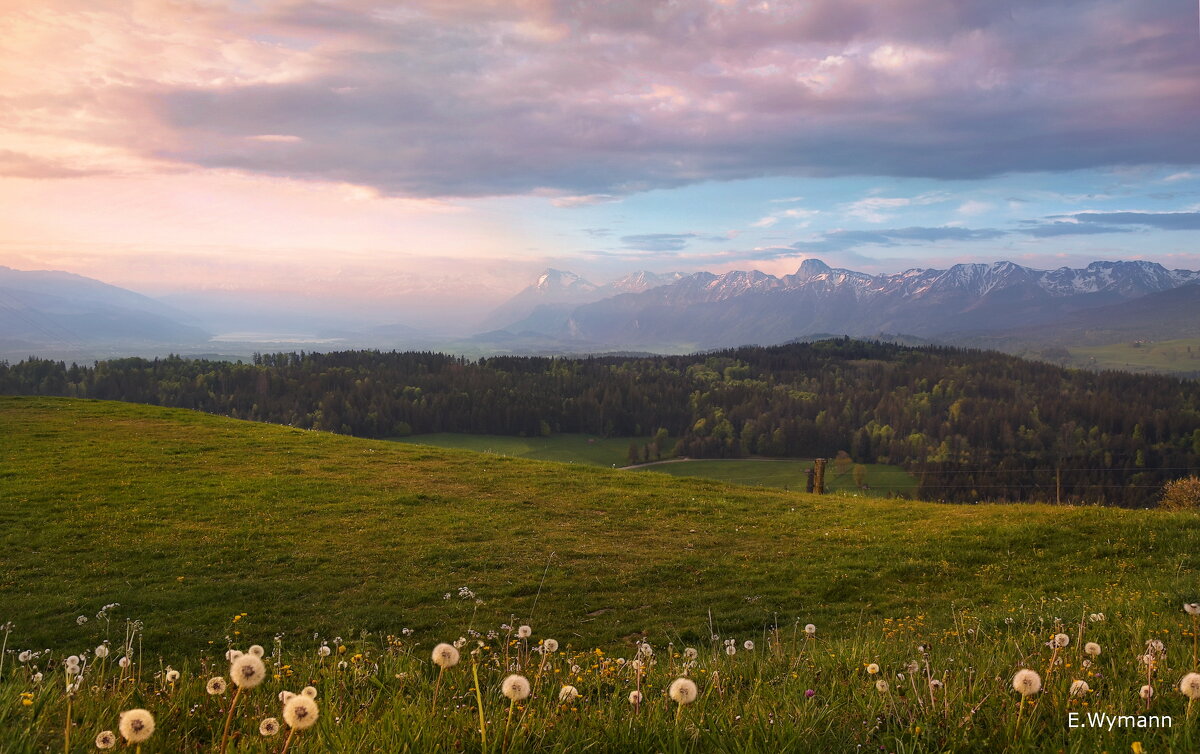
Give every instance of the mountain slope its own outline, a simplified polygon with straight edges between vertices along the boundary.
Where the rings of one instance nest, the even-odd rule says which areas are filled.
[[[145,296],[83,276],[53,271],[22,271],[0,266],[0,357],[14,353],[22,356],[33,350],[91,347],[109,348],[130,347],[146,344],[193,344],[206,342],[209,334],[187,322],[186,315]]]

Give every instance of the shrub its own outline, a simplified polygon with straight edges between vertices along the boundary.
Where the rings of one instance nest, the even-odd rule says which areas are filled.
[[[1171,510],[1195,510],[1200,509],[1200,477],[1191,476],[1171,481],[1164,485],[1162,499],[1160,503],[1160,507]]]

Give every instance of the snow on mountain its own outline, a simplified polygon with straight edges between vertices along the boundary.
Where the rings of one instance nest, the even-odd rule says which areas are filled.
[[[732,271],[720,275],[704,272],[683,276],[673,283],[606,298],[558,314],[559,334],[619,345],[685,343],[705,347],[781,341],[810,334],[836,332],[862,336],[885,332],[930,336],[951,332],[982,332],[1054,322],[1069,313],[1126,301],[1200,280],[1200,271],[1168,270],[1153,262],[1095,262],[1082,269],[1037,270],[1003,260],[994,264],[958,264],[946,269],[916,269],[876,275],[830,267],[817,259],[806,259],[794,274],[777,277],[758,271]]]

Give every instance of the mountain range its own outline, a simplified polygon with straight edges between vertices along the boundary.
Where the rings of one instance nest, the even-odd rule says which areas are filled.
[[[262,301],[258,309],[238,309],[199,293],[182,303],[158,300],[89,278],[64,272],[0,269],[0,359],[16,361],[29,355],[71,360],[164,354],[247,356],[256,351],[288,350],[303,347],[333,350],[364,348],[442,351],[477,356],[502,353],[535,354],[624,352],[677,353],[750,344],[766,345],[834,335],[991,348],[1033,356],[1057,347],[1196,337],[1200,329],[1200,272],[1168,268],[1146,261],[1093,262],[1085,267],[1037,270],[1007,261],[878,274],[833,268],[816,259],[806,259],[793,274],[777,277],[760,271],[635,273],[598,286],[569,271],[549,269],[487,317],[488,329],[470,337],[437,337],[412,326],[326,321],[300,304],[290,309]],[[313,336],[283,337],[278,323],[303,315]]]
[[[1109,319],[1108,328],[1128,316],[1136,319],[1134,330],[1176,325],[1159,319],[1175,309],[1200,317],[1200,310],[1188,309],[1187,300],[1193,291],[1164,295],[1200,281],[1200,271],[1169,270],[1157,263],[1141,261],[1094,262],[1080,269],[1037,270],[1006,261],[993,264],[958,264],[946,269],[916,269],[877,275],[830,267],[818,259],[806,259],[794,274],[778,277],[754,270],[669,276],[666,282],[645,272],[622,279],[645,281],[640,290],[621,290],[615,283],[606,291],[570,273],[550,271],[514,299],[527,308],[535,299],[529,291],[537,289],[544,302],[500,329],[513,333],[649,350],[727,347],[751,343],[772,344],[816,334],[843,334],[862,337],[895,332],[942,342],[957,342],[984,335],[1020,333],[1087,330],[1091,311]],[[1141,302],[1122,314],[1118,307],[1134,301]],[[507,303],[492,320],[503,321]],[[1143,337],[1162,337],[1149,331]]]

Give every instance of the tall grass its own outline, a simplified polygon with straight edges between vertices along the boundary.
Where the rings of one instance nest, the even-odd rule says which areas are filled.
[[[302,644],[274,642],[265,683],[242,694],[228,737],[228,752],[280,752],[289,730],[263,737],[259,725],[267,718],[282,719],[281,692],[314,686],[320,715],[314,728],[295,736],[288,751],[663,751],[1078,751],[1185,750],[1199,731],[1178,682],[1195,668],[1192,620],[1182,612],[1163,615],[1128,603],[1111,605],[1106,613],[1058,614],[1047,604],[986,615],[957,611],[932,623],[921,615],[849,626],[824,625],[811,637],[800,622],[772,627],[756,636],[713,636],[690,648],[666,635],[615,651],[563,642],[556,652],[546,651],[546,637],[519,638],[510,626],[464,631],[456,641],[463,660],[443,672],[431,661],[430,648],[444,637],[358,635],[348,640],[315,636]],[[115,729],[120,711],[143,707],[154,714],[158,727],[143,752],[207,752],[219,749],[234,687],[217,696],[205,692],[209,677],[228,674],[227,649],[255,634],[243,620],[244,633],[174,657],[139,660],[118,672],[92,652],[82,653],[82,682],[68,695],[65,650],[21,657],[19,628],[12,636],[0,684],[0,750],[7,754],[64,749],[65,725],[72,732],[67,751],[90,751],[98,733]],[[1069,715],[1130,715],[1125,728],[1071,728]],[[523,674],[533,686],[530,697],[513,702],[501,695],[501,683],[509,674]],[[1023,698],[1013,689],[1012,676],[1023,668],[1038,672],[1042,690]],[[673,680],[694,679],[700,695],[684,707],[667,696]],[[1084,653],[1088,641],[1102,646],[1098,657]],[[1087,682],[1087,693],[1071,694],[1078,680]],[[1147,683],[1156,690],[1148,700],[1138,694]],[[634,689],[644,694],[640,704],[630,703]],[[1138,728],[1147,721],[1165,724],[1171,727]],[[560,692],[568,684],[579,691],[578,697]],[[168,660],[180,677],[168,681]]]

